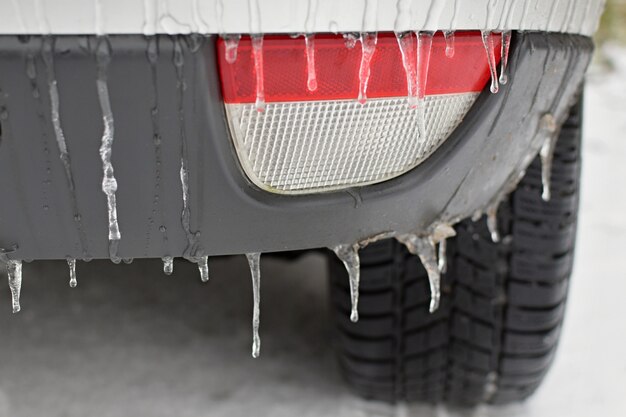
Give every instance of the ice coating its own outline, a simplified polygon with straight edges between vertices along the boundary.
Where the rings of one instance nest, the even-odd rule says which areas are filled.
[[[554,134],[557,130],[557,125],[556,121],[550,113],[543,115],[539,122],[540,134],[546,135],[539,153],[542,164],[542,184],[543,188],[542,193],[542,199],[547,202],[551,197],[551,173],[555,147],[558,137]]]
[[[499,91],[499,87],[495,51],[495,45],[491,32],[487,31],[481,31],[482,40],[486,54],[489,66],[491,78],[491,82],[490,91],[495,94]]]
[[[223,28],[224,12],[224,7],[223,0],[217,0],[215,4],[215,16],[217,17],[218,23],[218,33],[223,33],[225,32]]]
[[[173,257],[167,256],[162,258],[163,264],[163,271],[165,275],[171,275],[173,272]]]
[[[359,288],[360,280],[360,271],[359,244],[349,245],[343,244],[335,247],[331,248],[339,259],[344,265],[348,273],[351,299],[351,311],[350,320],[353,322],[357,322],[359,318],[358,313]]]
[[[446,266],[445,257],[446,239],[455,235],[455,230],[451,225],[444,223],[439,223],[430,228],[431,232],[425,235],[409,234],[397,235],[396,239],[405,246],[410,253],[419,257],[426,271],[428,276],[431,294],[431,300],[429,308],[430,313],[434,313],[438,309],[440,302],[440,285],[441,273],[445,272]],[[440,257],[438,260],[437,244],[439,244],[439,253]]]
[[[41,0],[34,0],[35,14],[36,19],[38,24],[40,33],[45,35],[49,35],[51,31],[50,28],[50,24],[48,20],[46,8],[45,7]]]
[[[451,30],[457,26],[457,17],[459,13],[459,4],[460,4],[459,0],[454,0],[453,12],[450,20],[448,29]]]
[[[152,105],[150,109],[150,113],[152,128],[152,141],[154,152],[155,165],[154,168],[155,179],[152,200],[152,208],[151,213],[148,219],[148,231],[146,236],[145,251],[147,252],[151,242],[153,227],[157,219],[160,225],[158,229],[161,232],[165,247],[167,250],[169,241],[167,232],[167,228],[163,225],[164,221],[164,210],[163,201],[160,197],[164,192],[161,170],[162,162],[162,141],[159,117],[159,98],[158,75],[158,69],[157,65],[159,56],[158,40],[156,36],[149,36],[146,54],[150,67],[150,72],[153,91]]]
[[[434,0],[430,2],[426,16],[423,26],[424,29],[433,31],[439,29],[439,24],[442,13],[444,8],[447,4],[447,1]]]
[[[401,33],[396,33],[396,37],[401,54],[406,77],[408,103],[411,108],[415,108],[418,106],[417,75],[416,65],[417,63],[415,42],[411,32],[405,32]]]
[[[486,6],[486,20],[484,26],[485,29],[495,28],[498,24],[496,20],[494,19],[496,10],[497,4],[499,0],[487,0],[485,4]]]
[[[157,0],[143,0],[143,34],[146,36],[151,36],[156,34],[157,26],[157,17],[156,4]]]
[[[495,244],[500,241],[500,235],[498,230],[497,215],[500,203],[499,199],[496,203],[492,204],[488,207],[486,211],[487,219],[487,226],[492,240]]]
[[[289,0],[100,0],[103,5],[101,23],[103,33],[115,34],[143,33],[150,36],[156,33],[183,34],[198,32],[205,34],[244,33],[325,33],[334,22],[338,32],[357,31],[455,30],[476,29],[558,32],[565,30],[571,33],[589,36],[595,31],[604,1],[568,0],[553,1],[539,0],[423,0],[408,0],[368,1],[367,10],[364,14],[365,0],[313,1],[296,2]],[[93,3],[88,0],[62,0],[62,10],[57,10],[58,0],[11,0],[21,6],[22,12],[12,10],[8,1],[2,9],[4,20],[1,30],[3,34],[48,34],[38,16],[48,16],[53,31],[80,35],[94,35],[95,31]],[[556,2],[558,11],[550,18],[550,10]],[[508,21],[502,16],[514,16]],[[491,2],[490,12],[485,6]]]
[[[204,20],[202,16],[200,4],[202,0],[192,0],[192,5],[193,11],[192,16],[194,24],[194,33],[206,33],[208,30],[208,24]]]
[[[103,16],[103,6],[101,0],[94,0],[95,10],[95,34],[98,36],[102,36],[106,34],[104,27]]]
[[[255,72],[256,80],[256,98],[255,105],[258,112],[265,112],[265,98],[264,81],[263,58],[263,35],[252,35],[251,39],[252,41],[252,48]]]
[[[190,228],[190,219],[189,196],[189,183],[188,176],[187,161],[185,157],[181,158],[179,174],[181,183],[182,196],[183,204],[183,209],[181,215],[181,222],[187,236],[189,245],[193,244],[194,238]]]
[[[574,8],[578,2],[576,1],[571,1],[567,3],[567,8],[565,16],[563,20],[561,28],[561,32],[566,32],[571,22],[571,18],[574,13]]]
[[[224,41],[225,51],[225,59],[227,63],[232,64],[236,63],[238,50],[241,35],[225,35],[221,37]]]
[[[187,20],[181,21],[175,18],[173,13],[170,9],[171,3],[167,0],[159,0],[158,15],[158,22],[161,28],[169,35],[182,34],[191,34],[193,22]],[[193,17],[193,13],[191,13],[192,19]]]
[[[307,86],[308,90],[312,92],[318,89],[318,85],[316,76],[315,55],[315,51],[314,34],[305,34],[305,44],[307,63]]]
[[[411,27],[411,0],[397,0],[396,7],[397,11],[396,18],[394,24],[394,29],[397,34],[407,30],[407,28]]]
[[[83,255],[88,257],[88,251],[87,241],[82,224],[82,217],[79,212],[77,200],[74,180],[70,157],[63,128],[62,127],[60,113],[60,102],[54,66],[54,37],[47,36],[43,38],[42,55],[47,74],[48,91],[50,100],[50,106],[51,120],[55,136],[60,159],[63,164],[66,182],[69,190],[73,213],[73,219],[80,239]],[[29,77],[36,77],[34,64],[31,69],[26,70],[30,73]]]
[[[251,274],[253,294],[253,314],[252,323],[253,333],[252,356],[254,358],[258,358],[260,354],[260,347],[261,343],[259,334],[260,318],[260,253],[248,253],[246,256],[250,268]]]
[[[184,75],[184,55],[180,38],[176,36],[173,40],[174,45],[173,62],[175,68],[177,81],[178,120],[181,148],[181,154],[179,174],[181,185],[183,207],[181,213],[181,224],[186,236],[188,244],[184,254],[185,258],[192,262],[199,263],[201,258],[197,255],[200,250],[198,240],[200,234],[191,230],[190,192],[189,187],[189,168],[186,127],[184,105],[184,97],[186,86]]]
[[[208,258],[207,256],[201,256],[203,257],[198,257],[196,261],[198,266],[199,271],[200,273],[201,281],[206,283],[209,279]]]
[[[184,58],[179,38],[175,38],[174,43],[174,50],[173,61],[177,76],[178,104],[178,120],[181,138],[181,156],[179,174],[181,185],[183,208],[181,214],[181,223],[187,237],[189,246],[193,245],[194,235],[191,231],[190,221],[188,169],[187,150],[185,125],[183,103],[184,99],[185,85],[183,73],[184,69]]]
[[[76,259],[68,258],[67,261],[69,269],[69,273],[70,277],[69,286],[74,289],[77,285],[76,264]]]
[[[23,33],[27,33],[27,30],[24,19],[22,14],[20,5],[20,1],[16,0],[11,0],[12,6],[14,10],[18,24]]]
[[[346,48],[351,49],[353,49],[358,41],[359,37],[352,33],[346,33],[342,35],[344,39]]]
[[[360,40],[362,48],[361,59],[359,71],[359,89],[358,102],[361,104],[365,104],[367,99],[367,90],[371,69],[371,61],[376,50],[377,38],[377,33],[361,33]]]
[[[249,16],[249,33],[254,34],[258,34],[262,33],[261,25],[260,8],[259,0],[248,0]]]
[[[501,35],[502,39],[501,46],[500,76],[499,81],[501,85],[507,84],[508,80],[507,68],[511,41],[512,34],[511,31],[504,31]]]
[[[453,58],[455,54],[455,32],[453,31],[444,31],[443,33],[446,44],[445,53],[446,57],[451,58]]]
[[[6,265],[7,269],[8,278],[8,282],[11,293],[12,299],[12,309],[13,313],[17,313],[21,310],[20,301],[20,297],[22,281],[22,261],[18,260],[9,260]]]
[[[74,190],[74,183],[65,135],[61,125],[59,110],[59,98],[57,82],[53,74],[48,81],[48,86],[50,98],[51,114],[51,119],[61,160],[63,164],[70,189],[70,190]],[[44,60],[45,62],[52,59],[52,51],[46,46],[44,49]],[[48,72],[50,75],[53,64],[50,60],[47,66],[49,70]],[[48,37],[45,42],[46,45],[51,45],[52,40]]]
[[[364,0],[364,6],[361,25],[361,33],[376,31],[379,29],[378,22],[378,18],[379,12],[378,8],[379,4],[379,0]]]
[[[314,28],[315,26],[315,20],[317,16],[318,4],[318,0],[308,0],[308,4],[306,17],[305,22],[305,33],[312,33],[316,30]],[[334,23],[336,26],[336,22],[329,22],[329,28]]]
[[[109,41],[106,37],[98,37],[96,53],[97,73],[97,80],[96,80],[99,103],[101,108],[103,124],[104,128],[101,140],[101,146],[99,151],[102,163],[103,172],[102,189],[107,198],[109,251],[111,259],[115,262],[119,264],[119,259],[117,255],[117,250],[121,236],[117,216],[117,205],[116,201],[117,181],[114,174],[114,169],[112,163],[112,150],[114,139],[114,120],[109,95],[107,77],[107,72],[111,57],[111,53]]]

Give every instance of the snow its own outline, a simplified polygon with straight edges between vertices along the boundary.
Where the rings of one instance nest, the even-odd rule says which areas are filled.
[[[252,297],[248,266],[244,256],[211,260],[213,279],[203,286],[197,279],[196,265],[178,261],[172,276],[163,275],[161,260],[137,261],[130,265],[113,265],[109,262],[76,263],[81,285],[71,290],[67,285],[67,261],[25,263],[21,314],[11,315],[9,288],[5,285],[0,288],[0,416],[174,416],[342,416],[460,416],[459,411],[427,406],[390,406],[362,401],[352,396],[340,378],[329,340],[332,329],[328,313],[324,259],[312,253],[292,263],[270,258],[263,260],[263,302],[261,306],[263,351],[258,361],[250,358]],[[555,365],[537,395],[524,404],[501,408],[483,407],[466,415],[513,417],[522,416],[555,417],[619,416],[626,410],[626,308],[622,258],[626,237],[626,198],[624,194],[626,174],[626,117],[626,50],[611,46],[608,51],[616,66],[614,73],[592,71],[587,82],[583,185],[577,257],[563,338]]]

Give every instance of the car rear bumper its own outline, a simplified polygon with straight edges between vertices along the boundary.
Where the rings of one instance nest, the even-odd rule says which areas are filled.
[[[563,120],[581,85],[593,48],[589,37],[562,34],[528,33],[516,35],[510,61],[510,80],[497,95],[483,92],[459,128],[430,158],[411,172],[386,182],[351,190],[312,195],[287,196],[268,193],[250,183],[240,168],[229,134],[217,76],[214,38],[205,38],[194,53],[198,37],[159,37],[159,55],[153,68],[146,56],[147,38],[137,35],[109,36],[113,53],[107,74],[115,130],[112,158],[117,183],[117,212],[121,236],[118,255],[123,258],[216,255],[308,249],[357,242],[386,232],[407,233],[424,231],[437,222],[453,223],[484,209],[537,153],[543,142],[542,119],[549,113],[557,122]],[[102,190],[102,164],[99,153],[103,131],[103,118],[96,88],[96,64],[93,37],[66,36],[55,38],[54,67],[59,94],[60,119],[70,156],[74,187],[71,191],[59,153],[51,113],[49,88],[50,74],[41,55],[42,37],[0,37],[0,104],[2,129],[0,143],[0,243],[10,259],[109,258],[107,199]],[[184,145],[189,169],[189,228],[185,231],[180,168]],[[182,76],[177,76],[172,54],[175,41],[184,45]],[[158,148],[153,139],[156,134],[162,139]],[[194,234],[192,249],[188,232]]]

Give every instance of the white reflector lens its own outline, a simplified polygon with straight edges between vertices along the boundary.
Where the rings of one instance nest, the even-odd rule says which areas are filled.
[[[420,136],[420,111],[410,108],[406,97],[369,99],[363,106],[354,100],[267,103],[265,112],[259,114],[254,103],[226,104],[226,109],[238,157],[247,176],[260,188],[273,192],[289,194],[320,192],[381,182],[398,176],[414,168],[431,155],[447,138],[462,120],[476,99],[479,93],[434,95],[425,97],[425,117],[426,135]]]

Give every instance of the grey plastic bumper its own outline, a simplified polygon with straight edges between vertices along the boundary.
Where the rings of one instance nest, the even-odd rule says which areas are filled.
[[[121,237],[119,256],[125,258],[182,256],[188,248],[188,239],[181,222],[183,203],[179,173],[183,132],[189,156],[189,203],[192,231],[199,233],[195,254],[214,255],[306,249],[352,243],[383,232],[414,232],[423,230],[437,220],[454,221],[482,209],[520,167],[521,160],[541,145],[537,134],[540,117],[549,112],[561,121],[578,91],[593,49],[590,38],[570,35],[530,33],[517,35],[511,57],[510,80],[497,95],[483,92],[461,126],[431,158],[411,172],[390,181],[352,191],[305,196],[280,196],[261,191],[250,184],[240,169],[229,138],[217,76],[213,38],[205,39],[197,52],[184,47],[184,91],[182,108],[177,101],[177,79],[173,58],[173,39],[159,36],[159,53],[154,84],[146,55],[147,41],[143,36],[111,36],[113,55],[107,76],[116,131],[112,159],[118,183],[117,206]],[[41,55],[42,38],[0,37],[0,245],[11,259],[108,258],[107,196],[101,191],[102,167],[99,152],[103,125],[96,87],[96,63],[93,52],[94,37],[57,37],[54,64],[60,99],[60,118],[67,142],[75,184],[76,210],[61,161],[51,120],[48,74]],[[153,137],[156,129],[162,138],[158,167]],[[152,115],[156,90],[158,94],[158,114]],[[27,71],[28,55],[32,56],[36,65]]]

